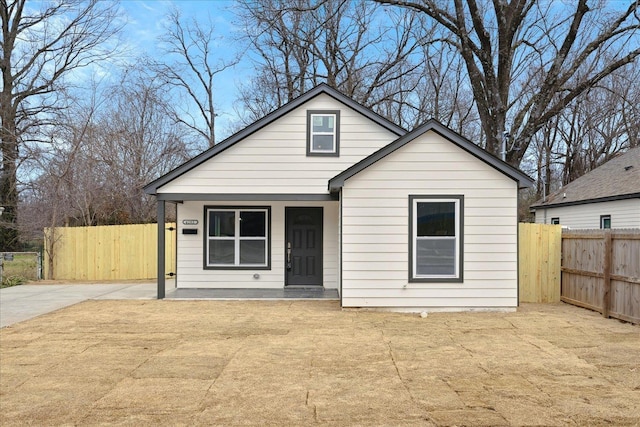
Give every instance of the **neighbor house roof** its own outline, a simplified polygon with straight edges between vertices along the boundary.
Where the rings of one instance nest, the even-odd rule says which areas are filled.
[[[144,189],[145,193],[155,195],[159,188],[218,154],[274,121],[319,95],[324,94],[333,98],[351,108],[391,132],[399,136],[405,134],[406,130],[398,126],[324,83],[322,83],[257,121],[223,141],[219,143],[145,186]]]
[[[539,208],[566,206],[626,199],[640,197],[640,146],[629,150],[623,154],[612,159],[568,184],[555,193],[548,196],[545,201],[540,201],[530,207],[534,209]]]
[[[329,188],[330,192],[338,191],[344,184],[346,180],[380,160],[416,138],[429,131],[433,131],[494,168],[518,182],[519,188],[532,187],[534,180],[518,169],[490,154],[483,149],[442,124],[435,119],[431,119],[425,123],[369,156],[332,178],[329,182]]]

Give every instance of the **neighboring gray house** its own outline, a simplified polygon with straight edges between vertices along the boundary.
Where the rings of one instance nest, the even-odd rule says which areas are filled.
[[[533,185],[530,178],[434,120],[409,133],[324,84],[313,89],[146,186],[144,191],[157,197],[160,225],[164,217],[165,203],[177,203],[178,228],[176,286],[180,288],[269,288],[306,287],[338,290],[343,307],[382,307],[403,310],[456,310],[478,308],[515,308],[518,303],[517,211],[518,189]],[[159,226],[159,289],[164,289],[164,230]]]
[[[636,147],[612,159],[565,186],[544,200],[532,205],[531,209],[535,211],[535,222],[545,224],[559,224],[571,228],[593,229],[602,228],[640,228],[640,147]]]

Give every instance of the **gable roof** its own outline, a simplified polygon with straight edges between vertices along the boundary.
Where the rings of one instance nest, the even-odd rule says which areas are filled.
[[[549,195],[545,201],[540,201],[530,207],[535,208],[556,207],[635,198],[640,198],[640,146],[629,150],[625,153],[614,158],[568,184],[553,194]]]
[[[324,83],[317,86],[255,122],[233,135],[184,163],[171,171],[148,184],[144,188],[145,193],[155,195],[159,188],[206,161],[283,116],[319,95],[325,94],[346,105],[391,132],[399,136],[405,134],[406,130],[398,126]]]
[[[332,178],[329,182],[329,191],[333,192],[337,191],[344,185],[345,181],[403,146],[429,131],[433,131],[507,176],[518,182],[519,188],[531,187],[535,181],[518,169],[499,159],[434,119],[430,119],[429,121],[384,147]]]

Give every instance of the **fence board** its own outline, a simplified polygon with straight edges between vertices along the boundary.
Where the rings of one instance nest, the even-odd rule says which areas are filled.
[[[604,317],[613,317],[634,323],[640,323],[640,230],[581,230],[575,231],[565,230],[562,234],[562,276],[561,299],[566,302],[595,310],[602,313]]]
[[[551,225],[520,223],[518,229],[519,237],[519,302],[560,302],[560,275],[561,253],[561,225]]]
[[[54,270],[54,279],[63,280],[120,280],[153,279],[157,277],[157,224],[137,224],[131,225],[84,227],[60,227],[53,229],[45,229],[45,245],[52,233],[55,240],[53,264]],[[165,264],[168,270],[175,273],[175,223],[167,223],[165,228],[173,227],[174,231],[166,230]],[[44,267],[45,277],[49,277],[49,256],[45,253]]]

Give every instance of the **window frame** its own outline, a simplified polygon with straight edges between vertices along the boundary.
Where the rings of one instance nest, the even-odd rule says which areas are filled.
[[[560,217],[552,217],[550,221],[550,224],[553,225],[560,225]]]
[[[600,215],[600,229],[611,229],[612,224],[611,215],[609,214],[605,214],[607,215]],[[604,221],[607,220],[609,221],[609,227],[604,227]]]
[[[340,139],[340,110],[307,110],[307,131],[306,154],[307,156],[332,157],[339,157]],[[333,134],[334,138],[334,146],[332,151],[319,150],[313,150],[313,135],[325,135],[330,134],[325,132],[313,132],[313,116],[334,116],[334,130]]]
[[[203,265],[203,270],[271,270],[271,206],[229,206],[207,205],[204,208]],[[239,264],[239,258],[240,256],[239,247],[241,240],[263,240],[253,236],[242,238],[239,233],[240,229],[240,213],[244,211],[253,212],[265,212],[265,230],[266,236],[264,237],[265,243],[265,264]],[[210,217],[208,213],[212,211],[231,211],[235,212],[234,227],[234,234],[233,238],[213,239],[209,235],[209,223]],[[234,240],[234,264],[209,264],[209,240]]]
[[[464,195],[409,195],[409,228],[408,232],[409,244],[409,261],[408,276],[409,282],[420,283],[463,283],[464,279]],[[437,203],[439,202],[451,202],[455,203],[455,212],[456,216],[455,221],[456,240],[455,251],[456,257],[454,266],[455,274],[451,275],[416,275],[417,263],[415,258],[417,254],[417,211],[418,203]]]

